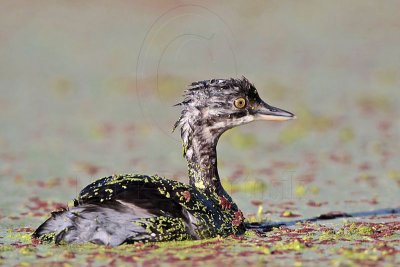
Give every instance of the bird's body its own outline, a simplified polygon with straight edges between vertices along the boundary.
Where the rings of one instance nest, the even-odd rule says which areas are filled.
[[[231,202],[223,196],[219,196],[215,193],[209,194],[193,186],[175,181],[161,178],[156,175],[152,176],[129,174],[125,175],[116,175],[97,180],[82,190],[73,208],[66,210],[55,212],[36,232],[48,234],[42,234],[42,239],[53,239],[58,243],[64,242],[71,243],[89,242],[114,246],[123,243],[129,243],[139,241],[164,241],[208,238],[218,236],[226,236],[232,234],[241,234],[245,231],[242,214],[235,204]]]
[[[119,244],[141,241],[160,241],[196,239],[242,234],[245,230],[243,215],[221,184],[218,172],[216,147],[220,136],[228,129],[256,120],[285,120],[295,117],[292,113],[270,106],[260,99],[254,86],[244,79],[209,80],[192,83],[185,92],[185,100],[178,105],[184,106],[181,115],[174,128],[180,127],[184,150],[184,156],[188,162],[189,185],[182,183],[153,176],[135,174],[115,175],[97,180],[83,189],[74,203],[74,207],[57,211],[34,232],[33,236],[45,240],[53,240],[57,243],[78,243],[89,242],[114,246]]]

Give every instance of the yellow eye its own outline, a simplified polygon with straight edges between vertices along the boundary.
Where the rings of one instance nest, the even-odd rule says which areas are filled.
[[[234,101],[234,106],[239,109],[243,109],[246,105],[246,101],[245,98],[239,98]]]

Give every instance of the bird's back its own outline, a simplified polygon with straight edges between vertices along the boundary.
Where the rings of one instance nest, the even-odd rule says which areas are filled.
[[[115,246],[120,244],[141,241],[160,241],[196,239],[242,233],[244,229],[243,223],[232,224],[238,212],[235,205],[221,208],[221,198],[215,194],[208,194],[192,186],[154,176],[127,174],[129,175],[115,175],[97,180],[83,189],[72,208],[56,212],[34,232],[34,237],[45,239],[50,239],[56,242],[77,243],[90,242]]]

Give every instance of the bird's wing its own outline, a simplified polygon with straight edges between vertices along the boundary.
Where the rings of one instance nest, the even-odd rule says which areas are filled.
[[[146,210],[154,215],[166,215],[177,216],[176,211],[182,209],[180,202],[183,192],[188,191],[190,186],[175,181],[163,179],[157,176],[137,175],[128,174],[124,175],[116,175],[107,177],[100,179],[85,187],[80,193],[77,200],[78,204],[95,203],[101,203],[109,201],[117,201],[126,206],[133,205]]]
[[[199,238],[199,231],[202,237],[215,235],[211,224],[215,219],[216,214],[210,211],[215,210],[215,201],[191,186],[176,181],[164,179],[158,176],[134,175],[129,174],[125,175],[116,175],[100,179],[87,186],[80,193],[76,205],[93,204],[100,205],[104,203],[107,205],[115,201],[127,208],[138,217],[145,218],[141,221],[144,227],[151,227],[155,225],[164,225],[160,231],[164,229],[173,228],[167,225],[178,224],[177,220],[181,221],[185,224],[186,230],[194,238]],[[153,233],[157,229],[152,229]]]

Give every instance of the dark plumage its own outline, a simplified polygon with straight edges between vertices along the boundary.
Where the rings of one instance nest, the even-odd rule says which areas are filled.
[[[135,174],[117,175],[100,179],[85,187],[80,193],[72,208],[54,212],[34,233],[33,237],[45,240],[53,240],[57,243],[76,243],[89,242],[114,246],[119,244],[141,241],[157,241],[198,239],[244,233],[243,215],[231,198],[222,187],[218,173],[216,148],[219,137],[228,129],[256,120],[285,120],[295,117],[292,113],[270,106],[261,100],[254,86],[246,78],[240,79],[217,79],[194,82],[185,90],[184,99],[179,105],[183,107],[181,115],[174,128],[180,127],[184,150],[184,156],[188,162],[189,185],[159,177]]]

